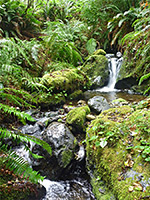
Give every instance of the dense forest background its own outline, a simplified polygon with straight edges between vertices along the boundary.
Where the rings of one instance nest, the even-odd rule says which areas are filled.
[[[40,105],[39,98],[43,93],[49,96],[55,93],[54,88],[48,88],[41,81],[42,76],[48,72],[52,72],[56,70],[62,70],[66,68],[76,68],[84,64],[89,56],[93,54],[96,49],[103,49],[107,52],[112,53],[119,51],[123,54],[125,62],[124,68],[128,76],[134,75],[140,84],[150,79],[150,43],[149,39],[150,35],[150,4],[148,0],[65,0],[1,0],[0,5],[0,119],[1,123],[8,123],[8,121],[18,123],[19,119],[23,124],[27,120],[34,120],[23,111],[30,108],[34,108]],[[14,137],[21,141],[28,140],[22,135],[16,137],[14,133],[5,130],[5,126],[1,126],[0,131],[0,138]],[[49,147],[37,139],[29,137],[28,139],[41,144],[46,149],[50,152]],[[68,94],[64,90],[56,95],[54,100],[57,100],[63,94],[66,98]],[[7,147],[0,141],[1,149],[8,151]],[[142,93],[148,94],[150,87],[149,85]]]

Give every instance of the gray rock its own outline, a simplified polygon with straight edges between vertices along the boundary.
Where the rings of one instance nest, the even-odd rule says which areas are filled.
[[[75,149],[77,145],[77,141],[76,139],[65,124],[57,122],[53,122],[43,131],[41,135],[41,139],[45,141],[51,146],[52,150],[52,154],[51,156],[42,148],[38,145],[33,146],[33,153],[35,153],[39,155],[42,155],[44,158],[38,160],[31,157],[32,165],[33,169],[37,170],[43,175],[54,180],[55,180],[61,175],[63,170],[69,165],[74,158],[74,155]]]
[[[110,107],[107,101],[104,97],[100,96],[94,96],[94,97],[88,100],[88,104],[91,109],[92,110],[98,114],[105,110],[109,109]]]

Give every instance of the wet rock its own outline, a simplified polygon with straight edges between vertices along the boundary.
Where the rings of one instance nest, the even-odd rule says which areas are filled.
[[[110,107],[107,101],[104,97],[100,96],[96,96],[88,100],[88,104],[91,109],[92,110],[98,114],[105,110],[109,109]]]
[[[51,156],[44,150],[39,146],[35,145],[32,152],[44,156],[44,159],[34,160],[36,159],[31,158],[33,168],[38,170],[43,174],[52,179],[57,179],[64,169],[70,164],[74,157],[74,155],[75,149],[77,145],[77,141],[65,124],[56,122],[53,122],[42,133],[41,138],[42,139],[48,143],[52,148],[52,156]]]
[[[39,125],[38,124],[37,122],[35,125],[26,125],[22,128],[22,132],[23,134],[34,135],[40,135],[41,131],[41,129]]]
[[[119,79],[115,85],[115,88],[118,89],[129,89],[133,86],[138,84],[137,79],[132,77],[128,77],[130,78],[124,78],[120,80]]]
[[[86,118],[90,121],[95,119],[97,118],[93,115],[89,114],[85,116],[87,117]]]
[[[98,76],[93,80],[92,85],[92,89],[100,87],[100,86],[102,83],[101,84],[102,80],[102,77],[100,76]]]

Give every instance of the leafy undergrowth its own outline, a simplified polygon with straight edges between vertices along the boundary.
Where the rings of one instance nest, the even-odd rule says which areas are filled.
[[[132,199],[136,200],[141,199],[150,199],[150,136],[149,138],[150,131],[150,97],[144,101],[142,101],[137,105],[132,107],[124,106],[113,108],[103,112],[92,122],[87,130],[86,142],[87,144],[87,157],[88,169],[91,169],[101,179],[105,181],[109,188],[111,188],[116,196],[120,200],[127,200]]]

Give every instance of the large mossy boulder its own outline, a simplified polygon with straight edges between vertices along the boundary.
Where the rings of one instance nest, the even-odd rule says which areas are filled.
[[[86,105],[84,106],[83,106],[75,108],[68,113],[67,115],[66,122],[71,128],[74,133],[76,133],[76,132],[85,130],[86,114],[87,116],[90,112],[90,108]]]
[[[65,70],[55,71],[44,75],[41,80],[41,84],[45,85],[46,87],[50,89],[56,93],[57,92],[65,91],[67,93],[71,93],[75,91],[75,90],[82,89],[88,84],[88,79],[84,73],[77,69],[63,69]]]
[[[66,98],[69,96],[70,99],[76,98],[76,99],[80,96],[81,96],[83,90],[87,89],[89,86],[89,80],[87,76],[81,71],[77,69],[62,69],[64,70],[55,71],[48,74],[45,74],[42,78],[40,83],[45,86],[49,89],[49,92],[42,92],[42,94],[38,96],[38,104],[39,104],[43,107],[41,108],[56,106],[65,102]]]
[[[134,109],[127,105],[122,106],[115,108],[111,108],[103,112],[94,120],[92,122],[87,129],[86,136],[86,141],[87,163],[87,167],[88,171],[92,171],[94,176],[98,183],[93,185],[95,193],[97,199],[99,199],[98,186],[99,180],[103,180],[112,191],[119,200],[139,199],[143,199],[150,195],[150,186],[150,139],[149,135],[150,131],[150,109],[149,99],[138,104]]]
[[[108,60],[105,56],[106,52],[104,50],[100,49],[96,51],[88,58],[83,67],[83,72],[84,72],[88,75],[91,80],[92,88],[100,87],[104,85],[108,82],[109,77]],[[98,86],[97,84],[98,82]],[[97,78],[98,77],[100,78]]]
[[[141,65],[140,62],[141,62],[141,58],[137,59],[136,62],[131,61],[131,58],[124,57],[123,63],[122,64],[118,75],[117,80],[115,87],[117,89],[130,89],[137,93],[139,93],[143,94],[150,86],[150,78],[147,78],[145,77],[144,81],[139,85],[140,78],[144,75],[149,73],[148,68],[146,64],[145,65]]]

